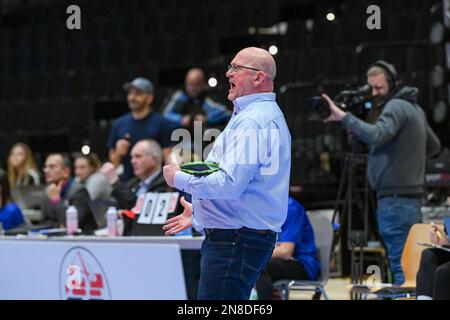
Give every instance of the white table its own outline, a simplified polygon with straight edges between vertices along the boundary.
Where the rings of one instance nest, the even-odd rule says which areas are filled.
[[[200,250],[204,237],[180,236],[137,236],[115,237],[80,236],[60,236],[44,238],[37,238],[25,236],[5,236],[0,238],[0,240],[22,240],[45,241],[71,242],[75,243],[80,242],[112,243],[132,243],[155,244],[175,244],[179,245],[181,250]]]
[[[70,236],[64,237],[38,238],[8,236],[0,238],[0,284],[0,299],[144,299],[186,299],[186,291],[180,249],[199,250],[203,239],[189,236],[171,237],[118,237],[114,238],[87,236],[76,237]]]

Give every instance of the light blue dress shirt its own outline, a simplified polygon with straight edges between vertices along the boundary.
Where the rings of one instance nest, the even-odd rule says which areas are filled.
[[[289,185],[291,161],[291,137],[284,117],[276,102],[274,93],[259,93],[240,97],[233,101],[234,108],[232,117],[223,132],[218,136],[206,161],[218,163],[221,170],[207,176],[197,177],[178,171],[175,176],[174,183],[176,188],[192,195],[193,213],[193,227],[199,231],[204,228],[237,229],[244,227],[261,230],[269,229],[279,233],[287,215]]]

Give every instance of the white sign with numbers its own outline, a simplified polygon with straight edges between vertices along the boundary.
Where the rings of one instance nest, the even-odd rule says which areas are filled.
[[[152,221],[152,224],[163,224],[166,222],[168,214],[169,213],[167,209],[168,209],[171,193],[162,193],[158,194],[158,199],[156,203],[155,210]]]
[[[158,195],[157,193],[147,193],[145,196],[144,203],[138,219],[138,223],[143,224],[151,224],[153,212],[155,207],[155,205]]]
[[[147,193],[145,196],[144,202],[137,222],[140,224],[163,224],[167,221],[168,214],[174,212],[176,205],[178,201],[179,193],[175,192],[173,193],[167,192],[169,193]]]

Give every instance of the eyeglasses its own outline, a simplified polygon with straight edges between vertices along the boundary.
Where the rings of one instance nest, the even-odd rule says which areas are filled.
[[[247,69],[255,71],[262,71],[262,70],[251,67],[244,66],[235,64],[231,64],[229,65],[228,66],[228,71],[230,71],[230,70],[234,73],[235,73],[242,69]]]
[[[45,165],[42,169],[43,171],[47,169],[53,170],[54,169],[58,167],[59,166],[55,164],[51,164],[49,165]]]

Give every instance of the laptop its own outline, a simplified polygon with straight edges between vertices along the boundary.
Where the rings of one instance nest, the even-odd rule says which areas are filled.
[[[19,187],[15,187],[11,189],[11,194],[12,198],[17,205],[22,209],[34,209],[36,210],[41,209],[42,202],[45,194],[45,184],[40,186],[33,186]]]
[[[117,205],[116,201],[115,201],[111,199],[110,201],[106,200],[97,200],[91,201],[89,202],[89,206],[94,217],[96,221],[97,225],[99,229],[104,228],[105,228],[107,224],[106,219],[106,213],[109,207],[113,206],[116,207]]]

